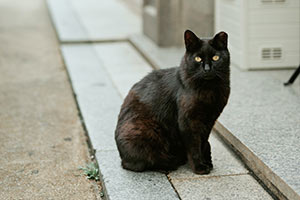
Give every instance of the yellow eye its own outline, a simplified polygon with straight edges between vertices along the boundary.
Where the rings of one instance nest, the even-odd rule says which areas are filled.
[[[196,62],[200,62],[202,59],[198,56],[196,56],[195,59]]]
[[[216,55],[211,58],[215,61],[219,60],[219,56]]]

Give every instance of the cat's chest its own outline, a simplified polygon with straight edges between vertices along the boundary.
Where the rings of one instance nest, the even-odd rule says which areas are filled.
[[[218,115],[222,109],[223,109],[227,102],[227,97],[222,93],[218,91],[214,90],[202,90],[204,91],[196,92],[183,92],[179,95],[177,103],[180,111],[186,114],[187,115],[192,116],[196,116],[200,114],[214,114]]]
[[[214,91],[209,91],[193,92],[189,91],[187,92],[182,92],[179,97],[179,105],[183,107],[195,107],[201,104],[207,104],[205,105],[215,104],[218,98],[218,94]]]

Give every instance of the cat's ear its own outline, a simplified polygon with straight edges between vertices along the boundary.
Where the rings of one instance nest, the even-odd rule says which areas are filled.
[[[214,36],[214,37],[211,41],[211,45],[217,49],[220,50],[225,50],[227,49],[227,45],[228,37],[227,33],[226,33],[222,31],[223,32],[220,32]]]
[[[184,37],[186,49],[188,51],[193,51],[200,47],[201,43],[200,39],[191,31],[190,30],[186,30],[184,34]]]

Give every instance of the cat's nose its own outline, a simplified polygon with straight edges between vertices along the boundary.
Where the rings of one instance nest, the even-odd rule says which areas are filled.
[[[209,64],[205,64],[204,69],[206,71],[210,71],[211,70],[211,66],[210,68]]]

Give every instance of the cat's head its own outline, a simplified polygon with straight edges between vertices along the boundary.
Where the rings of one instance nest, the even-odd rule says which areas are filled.
[[[229,53],[227,47],[228,35],[224,32],[220,32],[216,34],[213,38],[209,39],[201,39],[196,36],[192,31],[186,29],[184,36],[186,51],[185,55],[183,59],[183,65],[187,78],[198,81],[201,80],[223,79],[228,78],[225,76],[229,76],[229,68],[230,58]]]

